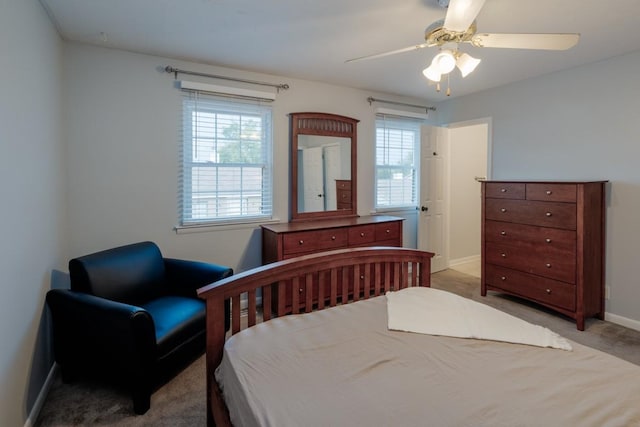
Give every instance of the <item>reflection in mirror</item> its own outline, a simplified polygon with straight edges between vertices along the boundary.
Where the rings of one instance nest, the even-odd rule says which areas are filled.
[[[297,159],[298,163],[298,212],[330,211],[350,208],[350,194],[346,193],[346,186],[350,191],[351,171],[351,142],[349,138],[332,137],[313,135],[299,135]]]
[[[328,113],[302,112],[290,114],[291,159],[290,201],[291,221],[296,221],[357,216],[357,173],[356,169],[357,159],[357,119]]]

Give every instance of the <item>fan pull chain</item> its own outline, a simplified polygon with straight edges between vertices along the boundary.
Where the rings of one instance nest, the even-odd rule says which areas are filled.
[[[447,74],[447,88],[446,95],[449,96],[450,96],[451,92],[450,87],[450,76],[451,75]]]

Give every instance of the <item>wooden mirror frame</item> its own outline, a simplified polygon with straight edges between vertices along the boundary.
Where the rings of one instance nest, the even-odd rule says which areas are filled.
[[[357,215],[357,124],[359,120],[349,117],[326,113],[308,112],[290,113],[290,144],[291,148],[290,155],[290,203],[291,221],[298,221],[333,218],[353,217]],[[346,138],[350,139],[351,169],[351,192],[350,209],[338,209],[330,211],[298,212],[298,135],[313,135]]]

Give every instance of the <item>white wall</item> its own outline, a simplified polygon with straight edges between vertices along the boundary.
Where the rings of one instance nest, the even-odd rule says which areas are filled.
[[[487,176],[487,146],[488,124],[477,124],[467,126],[455,127],[450,129],[449,157],[450,161],[449,171],[450,205],[448,210],[450,214],[449,223],[449,254],[450,264],[467,261],[475,258],[479,259],[481,250],[481,192],[480,183],[474,178]]]
[[[640,169],[637,164],[640,157],[640,85],[637,77],[640,70],[640,51],[584,66],[437,104],[438,122],[449,123],[491,116],[492,120],[492,165],[493,179],[540,179],[609,180],[607,195],[606,284],[611,287],[611,298],[606,301],[606,312],[614,321],[623,322],[640,329],[640,283],[637,266],[640,259],[640,228],[637,220],[640,209]]]
[[[76,256],[114,246],[147,239],[156,241],[166,255],[217,262],[231,266],[238,271],[261,264],[261,240],[259,227],[243,227],[207,232],[176,234],[173,228],[177,223],[177,186],[181,95],[174,83],[174,76],[161,71],[167,65],[194,71],[288,84],[291,88],[280,93],[273,104],[274,130],[274,160],[275,216],[283,221],[288,221],[289,163],[288,113],[299,111],[315,111],[335,113],[359,119],[358,130],[358,210],[361,215],[369,214],[373,206],[373,182],[375,110],[365,99],[371,95],[385,99],[385,95],[285,77],[268,76],[73,43],[65,43],[65,109],[68,138],[67,144],[70,235],[70,255]],[[180,75],[177,77],[192,80],[198,77]],[[217,84],[226,83],[199,78]],[[405,101],[416,103],[415,98]]]
[[[44,297],[49,288],[52,269],[62,267],[65,257],[65,204],[61,104],[61,41],[41,6],[36,0],[3,0],[0,4],[0,67],[2,74],[0,81],[0,188],[2,236],[0,240],[0,347],[0,426],[17,426],[24,425],[52,364],[48,335]]]

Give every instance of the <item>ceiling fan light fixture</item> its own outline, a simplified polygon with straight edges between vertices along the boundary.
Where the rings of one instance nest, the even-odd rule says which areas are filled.
[[[431,66],[433,66],[442,74],[446,74],[450,72],[455,68],[456,64],[456,59],[454,53],[450,50],[446,49],[441,51],[433,58]]]
[[[441,74],[439,70],[432,63],[431,65],[423,70],[423,75],[428,79],[434,82],[439,82],[441,79]]]
[[[463,78],[475,70],[475,69],[481,61],[481,60],[473,57],[466,53],[463,53],[458,56],[456,63],[457,68],[459,69]]]

